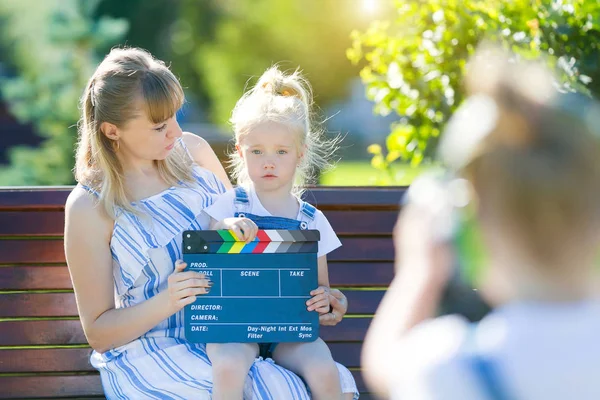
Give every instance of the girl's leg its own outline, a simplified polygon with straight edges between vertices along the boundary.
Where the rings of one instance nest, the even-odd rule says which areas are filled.
[[[333,360],[329,349],[322,339],[318,338],[315,342],[293,343],[279,343],[273,352],[273,358],[275,362],[283,367],[288,369],[302,377],[306,382],[311,391],[312,399],[317,400],[325,399],[329,400],[342,398],[340,381],[338,369]]]
[[[213,378],[213,385],[212,400],[232,400],[237,399],[242,400],[244,385],[248,372],[259,352],[258,344],[254,343],[211,343],[206,346],[208,356],[212,364]]]

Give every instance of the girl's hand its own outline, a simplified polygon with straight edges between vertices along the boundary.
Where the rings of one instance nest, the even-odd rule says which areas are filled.
[[[313,297],[306,302],[308,312],[314,310],[321,314],[329,313],[330,305],[329,293],[330,289],[324,286],[319,286],[318,288],[310,292]]]
[[[241,218],[234,217],[230,218],[227,218],[220,222],[220,226],[224,229],[232,230],[237,238],[243,240],[247,243],[253,241],[257,234],[258,228],[256,224],[250,219],[246,218]]]
[[[188,265],[181,260],[177,260],[175,264],[175,271],[168,277],[168,290],[170,303],[174,310],[178,311],[185,306],[194,302],[197,295],[208,294],[213,283],[210,279],[206,278],[204,274],[193,271],[183,271]]]
[[[319,317],[319,321],[320,325],[329,326],[334,326],[338,324],[343,318],[347,311],[348,304],[346,296],[340,291],[336,289],[330,289],[329,298],[332,311],[325,314],[321,314]]]

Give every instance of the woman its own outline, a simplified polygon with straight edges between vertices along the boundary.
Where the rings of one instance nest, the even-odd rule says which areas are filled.
[[[174,116],[185,100],[178,81],[165,65],[141,49],[114,49],[99,66],[89,82],[83,95],[75,175],[79,184],[70,195],[66,203],[65,250],[82,324],[89,343],[94,350],[91,357],[92,365],[100,371],[104,390],[108,398],[145,398],[168,399],[211,398],[212,375],[204,344],[188,343],[184,336],[182,308],[209,290],[209,283],[201,273],[182,270],[181,235],[183,230],[208,228],[208,219],[201,211],[230,186],[225,173],[213,151],[204,140],[192,134],[182,132]],[[305,386],[297,376],[267,360],[258,359],[252,367],[244,391],[244,398],[308,399]],[[322,324],[336,324],[346,311],[345,297],[337,292],[338,299],[333,301],[334,313],[323,317]],[[349,371],[341,366],[340,375],[351,380]]]

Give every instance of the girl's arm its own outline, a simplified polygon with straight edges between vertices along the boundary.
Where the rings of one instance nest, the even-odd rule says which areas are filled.
[[[327,259],[326,255],[322,255],[324,256],[318,257],[318,285],[321,286],[328,288],[330,287],[328,271],[328,266]]]
[[[321,314],[329,313],[330,310],[329,285],[328,269],[326,255],[318,257],[318,288],[310,292],[312,297],[306,302],[308,312],[314,310]]]
[[[206,293],[207,282],[203,275],[193,272],[181,272],[186,264],[179,264],[175,273],[169,277],[169,290],[165,290],[148,300],[134,306],[115,310],[113,271],[113,262],[109,244],[113,227],[113,222],[91,195],[81,188],[75,188],[67,200],[66,207],[64,243],[67,262],[73,285],[82,326],[90,346],[101,353],[125,344],[139,337],[186,305],[194,301],[196,295]]]
[[[230,180],[217,156],[207,141],[199,136],[188,132],[184,132],[182,138],[192,157],[195,162],[202,167],[214,173],[222,182],[227,190],[231,189],[232,187]]]

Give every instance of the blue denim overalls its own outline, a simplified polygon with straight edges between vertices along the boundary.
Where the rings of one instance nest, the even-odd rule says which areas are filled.
[[[234,217],[247,218],[255,222],[259,229],[306,230],[310,222],[314,220],[317,208],[303,201],[300,201],[301,205],[300,214],[301,219],[299,220],[282,217],[268,216],[261,216],[250,213],[251,207],[250,198],[246,190],[239,186],[235,188],[235,198],[234,202],[235,212]],[[272,353],[278,343],[259,343],[259,355],[264,359],[272,357]]]

